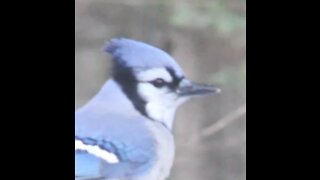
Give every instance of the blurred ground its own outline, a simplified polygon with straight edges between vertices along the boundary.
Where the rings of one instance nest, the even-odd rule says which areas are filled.
[[[160,0],[156,1],[140,0],[125,1],[121,0],[76,0],[75,29],[76,33],[75,40],[76,52],[75,66],[76,74],[75,89],[76,97],[75,108],[81,106],[96,93],[109,76],[110,58],[102,50],[104,42],[110,38],[123,36],[147,42],[163,49],[172,54],[185,71],[189,78],[198,81],[218,84],[223,90],[222,94],[199,99],[191,101],[179,109],[175,123],[174,131],[177,147],[176,157],[171,180],[246,180],[246,118],[245,114],[246,92],[246,31],[245,26],[246,0],[200,0],[196,1],[186,0]],[[227,124],[215,126],[220,119]],[[212,125],[214,129],[205,129]],[[238,112],[237,109],[243,107]]]

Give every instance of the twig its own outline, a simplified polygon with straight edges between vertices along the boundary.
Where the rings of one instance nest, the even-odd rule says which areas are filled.
[[[230,113],[226,116],[219,120],[218,121],[207,128],[203,129],[200,133],[191,137],[189,143],[191,144],[196,142],[202,138],[212,135],[223,129],[233,122],[237,120],[241,117],[246,114],[246,104],[245,104],[241,106],[236,110]]]

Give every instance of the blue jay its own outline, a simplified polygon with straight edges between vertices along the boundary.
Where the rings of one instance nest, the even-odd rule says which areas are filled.
[[[173,163],[175,151],[174,140],[172,133],[172,127],[175,114],[177,108],[191,97],[213,93],[219,93],[218,87],[194,83],[186,78],[183,71],[173,58],[163,51],[148,44],[130,39],[119,38],[110,40],[103,49],[112,56],[113,62],[112,76],[103,86],[97,95],[75,113],[75,179],[82,179],[133,180],[163,180],[168,177]]]

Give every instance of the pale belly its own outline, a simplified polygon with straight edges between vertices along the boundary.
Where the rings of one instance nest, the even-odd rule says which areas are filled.
[[[161,124],[154,124],[151,129],[152,130],[157,143],[157,160],[153,167],[147,175],[140,178],[138,179],[141,180],[164,180],[169,177],[171,169],[173,164],[175,152],[174,138],[171,132]]]

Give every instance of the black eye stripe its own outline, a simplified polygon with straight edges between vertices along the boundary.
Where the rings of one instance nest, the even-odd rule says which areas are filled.
[[[155,80],[154,81],[154,82],[163,84],[166,83],[163,79],[159,78]]]
[[[171,82],[167,82],[164,80],[160,78],[150,81],[146,82],[149,83],[155,86],[156,87],[160,88],[165,86],[169,88],[170,89],[175,90],[177,88],[184,77],[180,77],[182,78],[178,78],[174,80]]]
[[[150,82],[152,84],[156,87],[160,88],[166,85],[167,85],[167,81],[166,83],[163,79],[160,78],[158,78]]]
[[[173,90],[177,88],[182,80],[185,78],[183,77],[178,77],[175,73],[175,71],[171,68],[167,67],[166,69],[172,78],[173,80],[172,82],[168,83],[167,84],[168,87]]]
[[[145,83],[149,83],[155,86],[156,87],[161,88],[165,86],[172,90],[173,90],[177,89],[180,83],[185,77],[181,76],[182,77],[178,77],[175,73],[175,72],[172,68],[168,68],[168,66],[166,69],[168,73],[169,73],[172,78],[172,82],[168,82],[162,79],[163,78],[159,78],[149,81],[140,81],[138,82]]]

